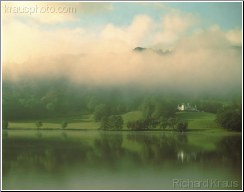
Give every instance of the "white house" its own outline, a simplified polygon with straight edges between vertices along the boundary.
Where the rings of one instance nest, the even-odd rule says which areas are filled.
[[[182,104],[177,106],[177,109],[180,111],[190,111],[194,112],[192,111],[197,112],[198,110],[196,104],[195,106],[191,106],[188,102],[187,104],[182,103]]]

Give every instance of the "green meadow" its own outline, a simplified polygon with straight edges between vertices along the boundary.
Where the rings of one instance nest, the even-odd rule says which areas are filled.
[[[202,130],[207,131],[205,130],[211,131],[223,129],[217,124],[216,119],[216,115],[212,113],[202,112],[177,112],[176,115],[179,119],[182,119],[188,121],[188,129],[191,130],[197,130],[201,131]]]
[[[39,119],[43,124],[40,129],[62,129],[61,125],[64,120],[68,122],[67,130],[70,129],[93,130],[99,129],[101,122],[95,122],[92,114],[88,115],[81,115],[66,117],[61,117],[46,119]],[[212,132],[217,131],[225,131],[215,122],[216,115],[211,113],[203,112],[178,112],[174,115],[179,119],[186,120],[188,123],[188,131],[210,131]],[[10,121],[8,129],[36,129],[36,121],[32,120],[26,121],[23,120],[19,121]],[[141,111],[133,111],[123,114],[122,116],[124,123],[123,130],[128,130],[127,125],[128,122],[137,120],[143,118],[143,115]],[[164,129],[167,131],[168,129]]]

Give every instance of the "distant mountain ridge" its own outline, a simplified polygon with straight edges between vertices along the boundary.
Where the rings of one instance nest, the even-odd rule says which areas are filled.
[[[168,50],[155,49],[151,48],[137,47],[133,49],[133,51],[138,52],[152,51],[153,52],[161,55],[165,55],[172,54],[172,51],[167,49]]]

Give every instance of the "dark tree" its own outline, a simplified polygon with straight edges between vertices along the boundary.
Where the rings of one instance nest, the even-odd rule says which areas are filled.
[[[100,129],[105,130],[107,130],[109,128],[109,124],[108,117],[105,117],[101,120]]]
[[[177,118],[172,118],[172,117],[168,119],[167,122],[168,126],[173,129],[175,129],[176,124],[177,126],[178,120]]]
[[[123,127],[124,123],[123,119],[120,115],[116,115],[111,117],[111,121],[113,125],[114,129],[119,130],[121,130]]]
[[[227,107],[221,110],[217,113],[216,120],[219,125],[224,128],[231,131],[242,131],[242,114],[241,107],[235,108],[237,107],[231,106],[233,107]]]
[[[163,117],[162,116],[159,120],[159,124],[160,128],[161,129],[165,130],[167,128],[168,124],[167,119]]]
[[[187,131],[188,126],[188,122],[182,120],[178,122],[176,126],[176,131],[183,132]]]
[[[103,119],[101,123],[101,127],[100,128],[104,130],[121,130],[123,127],[124,122],[121,116],[119,115],[111,115],[113,116],[109,116],[108,118],[106,117]]]
[[[42,127],[43,125],[44,124],[40,121],[37,121],[36,124],[36,126],[38,129]]]
[[[135,131],[145,130],[149,129],[150,125],[151,127],[151,122],[149,118],[145,118],[147,119],[140,119],[135,121],[131,121],[127,123],[127,127],[132,130]]]
[[[68,125],[67,121],[63,121],[65,122],[62,122],[61,126],[63,129],[67,127]]]

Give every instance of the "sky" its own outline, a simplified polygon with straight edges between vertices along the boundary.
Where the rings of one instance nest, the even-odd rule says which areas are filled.
[[[199,87],[241,87],[242,55],[242,2],[105,2],[101,3],[69,2],[1,2],[2,26],[2,50],[3,78],[11,78],[16,80],[24,76],[41,76],[51,74],[55,76],[65,76],[75,82],[101,84],[116,84],[141,83],[150,85],[159,84],[166,86],[176,85],[176,87],[185,86],[194,88]],[[68,7],[75,8],[75,13],[52,13],[47,11],[47,6],[53,10],[64,9]],[[148,48],[146,52],[136,53],[132,50],[138,46]],[[153,50],[170,51],[169,55],[160,55]],[[45,13],[37,12],[43,10]]]

